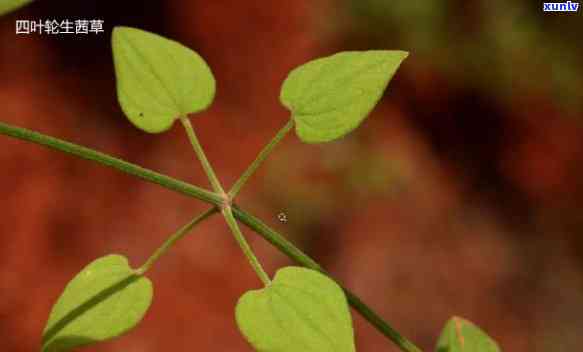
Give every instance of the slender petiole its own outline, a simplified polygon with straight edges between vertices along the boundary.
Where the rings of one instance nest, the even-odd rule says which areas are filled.
[[[253,269],[266,287],[272,282],[266,273],[258,260],[252,250],[242,233],[235,219],[230,206],[222,208],[222,213],[236,240],[247,258]]]
[[[265,285],[269,285],[270,280],[243,235],[232,213],[230,205],[230,199],[225,193],[209,162],[188,118],[180,118],[195,152],[197,155],[204,169],[215,192],[224,195],[224,202],[221,206],[221,211],[225,220],[244,254],[247,258],[253,269],[257,274],[260,279]]]
[[[261,151],[256,158],[240,177],[228,192],[229,199],[234,199],[251,176],[272,151],[287,134],[292,128],[294,124],[292,119],[290,118],[288,122],[281,128],[275,136]]]
[[[159,185],[173,191],[219,206],[223,205],[223,199],[215,193],[128,162],[98,151],[66,141],[23,128],[0,122],[0,134],[42,145],[59,151],[77,156],[84,159],[90,160]],[[291,243],[280,234],[252,215],[233,205],[232,210],[236,218],[276,247],[291,259],[304,266],[316,270],[322,270],[318,264]],[[350,305],[376,329],[382,333],[404,352],[420,352],[421,350],[410,341],[401,335],[377,314],[354,295],[350,291],[346,290],[347,295]]]
[[[158,259],[165,253],[179,240],[189,233],[195,226],[211,216],[217,212],[218,208],[215,206],[210,208],[203,213],[199,215],[182,227],[172,235],[168,237],[165,241],[148,259],[140,268],[136,269],[136,274],[141,275],[145,274]]]
[[[329,275],[318,263],[295,246],[284,237],[257,218],[239,208],[237,205],[233,204],[232,209],[235,218],[262,237],[280,251],[299,264],[303,266],[323,273]],[[356,295],[346,288],[341,285],[351,306],[374,327],[400,348],[403,352],[422,352],[422,350],[392,327],[372,309],[359,299]]]
[[[180,120],[186,131],[188,138],[191,143],[196,154],[201,163],[204,170],[210,182],[212,187],[215,192],[221,195],[226,195],[213,169],[208,160],[192,126],[189,119],[186,117],[181,117]]]

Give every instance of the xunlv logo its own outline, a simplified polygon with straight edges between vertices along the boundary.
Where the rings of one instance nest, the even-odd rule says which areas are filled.
[[[579,3],[572,2],[570,1],[566,1],[568,2],[560,3],[543,3],[543,11],[546,12],[577,12],[579,8]]]

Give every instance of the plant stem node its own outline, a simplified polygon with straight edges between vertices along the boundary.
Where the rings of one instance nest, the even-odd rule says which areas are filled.
[[[221,209],[226,209],[231,207],[233,198],[228,195],[228,194],[223,192],[223,193],[219,195],[222,199],[222,202],[220,206]]]

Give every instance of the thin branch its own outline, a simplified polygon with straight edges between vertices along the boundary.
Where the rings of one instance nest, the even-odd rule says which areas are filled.
[[[28,141],[70,154],[105,165],[153,183],[159,184],[164,187],[195,198],[205,202],[220,206],[223,202],[223,198],[215,193],[142,167],[92,149],[26,129],[9,125],[0,121],[0,133],[9,136]]]
[[[242,233],[237,222],[234,217],[230,206],[228,206],[224,208],[223,207],[222,212],[224,217],[236,240],[244,253],[250,264],[257,275],[264,285],[267,286],[272,282],[269,277],[264,270],[262,266],[249,245]]]
[[[275,136],[261,151],[256,158],[252,163],[245,171],[232,187],[228,194],[230,199],[234,199],[239,192],[246,183],[250,177],[258,168],[267,157],[279,143],[288,133],[293,127],[293,119],[290,119],[278,132]]]
[[[141,275],[145,274],[158,259],[165,253],[179,240],[189,233],[195,226],[211,216],[218,211],[218,208],[215,206],[210,208],[204,212],[200,214],[188,223],[182,227],[173,234],[167,238],[164,242],[147,260],[141,267],[136,270],[136,274]]]
[[[186,131],[189,140],[198,158],[201,163],[204,170],[214,191],[218,194],[224,195],[225,193],[211,165],[208,160],[192,126],[189,119],[186,117],[180,118],[180,120]]]
[[[0,133],[5,135],[32,142],[97,162],[159,185],[182,194],[196,198],[219,207],[223,205],[223,198],[216,194],[184,182],[155,172],[91,149],[25,129],[13,126],[0,122]],[[312,269],[324,272],[320,265],[288,241],[277,232],[252,215],[233,205],[232,209],[234,217],[252,229],[297,263]],[[404,352],[422,352],[413,343],[402,336],[355,295],[345,289],[350,305],[379,331],[386,336]]]

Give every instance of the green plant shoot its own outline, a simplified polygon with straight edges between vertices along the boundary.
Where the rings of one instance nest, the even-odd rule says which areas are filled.
[[[342,287],[328,276],[320,265],[258,219],[247,213],[234,203],[234,199],[249,178],[283,138],[294,127],[299,138],[306,143],[321,143],[341,138],[359,126],[380,100],[388,84],[408,53],[404,51],[348,51],[311,61],[292,70],[282,85],[280,101],[291,113],[291,118],[266,146],[229,191],[225,193],[207,158],[188,117],[208,108],[213,102],[216,86],[211,70],[199,54],[177,42],[136,28],[116,27],[111,34],[118,100],[125,115],[137,128],[150,133],[160,133],[171,128],[175,120],[180,120],[213,188],[213,192],[200,188],[85,147],[0,122],[0,133],[39,144],[97,162],[211,204],[209,209],[186,224],[168,238],[141,267],[135,270],[130,267],[126,258],[119,255],[108,255],[93,261],[70,281],[53,307],[43,333],[42,352],[60,352],[120,336],[137,325],[145,315],[152,301],[153,292],[152,283],[144,275],[172,246],[198,224],[216,213],[221,213],[246,257],[264,285],[261,289],[249,291],[240,298],[235,309],[236,322],[244,337],[259,352],[355,352],[355,342],[349,303],[381,332],[405,352],[422,352],[419,348],[402,336],[352,293]],[[437,352],[500,352],[498,345],[480,329],[466,320],[454,317],[446,325],[437,344]],[[271,281],[239,229],[238,220],[254,230],[295,261],[310,268],[282,267]],[[14,10],[32,0],[5,0],[0,5],[0,14]]]

